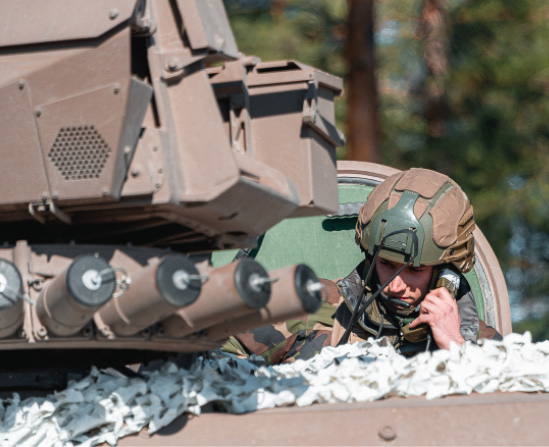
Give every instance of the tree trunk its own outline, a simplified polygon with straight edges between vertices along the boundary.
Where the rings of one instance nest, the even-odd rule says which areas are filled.
[[[424,50],[424,58],[428,74],[424,86],[424,116],[427,121],[427,130],[430,137],[438,138],[442,136],[445,111],[444,92],[444,78],[448,69],[447,13],[446,6],[447,0],[425,0],[421,16],[421,23],[420,34],[423,40]]]
[[[284,14],[284,9],[286,8],[287,4],[287,0],[273,0],[271,1],[270,12],[271,16],[280,17]]]
[[[350,160],[357,160],[375,162],[380,162],[380,135],[378,111],[378,99],[374,51],[374,0],[348,0],[349,9],[348,22],[348,33],[345,52],[348,67],[347,82],[347,111],[346,115],[347,149],[346,158]]]

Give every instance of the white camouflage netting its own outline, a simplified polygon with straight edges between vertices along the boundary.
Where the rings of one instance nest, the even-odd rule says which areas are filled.
[[[18,394],[0,404],[0,446],[73,446],[73,441],[83,446],[92,446],[104,442],[115,445],[118,439],[147,427],[151,435],[185,412],[198,415],[202,406],[213,401],[230,412],[241,413],[279,406],[306,406],[315,403],[371,401],[390,396],[425,396],[430,399],[452,394],[486,393],[497,391],[549,392],[549,341],[532,344],[530,333],[509,335],[501,342],[486,340],[477,345],[470,344],[418,355],[409,359],[398,354],[383,341],[371,341],[325,349],[311,360],[270,367],[265,366],[261,359],[244,360],[222,353],[215,353],[214,358],[200,359],[188,370],[179,368],[172,363],[165,364],[161,370],[146,374],[144,378],[126,378],[95,369],[87,378],[70,384],[66,390],[44,398],[31,398],[21,401]]]

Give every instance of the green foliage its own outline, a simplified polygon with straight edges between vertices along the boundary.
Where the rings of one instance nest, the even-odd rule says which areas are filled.
[[[340,77],[345,75],[345,63],[343,53],[343,46],[345,35],[345,23],[347,11],[346,0],[290,0],[279,2],[284,8],[280,11],[276,9],[274,1],[224,0],[225,4],[237,43],[240,51],[248,55],[255,55],[266,61],[285,59],[297,60]],[[337,97],[335,106],[337,126],[343,128],[345,112],[345,100]],[[339,150],[341,156],[345,153]]]
[[[546,273],[549,269],[549,107],[549,27],[546,22],[549,12],[549,0],[448,0],[446,21],[448,70],[436,80],[429,76],[423,53],[424,43],[419,33],[421,13],[425,0],[379,0],[376,4],[376,42],[383,163],[397,168],[424,167],[446,173],[460,184],[473,202],[477,222],[495,250],[506,275],[513,307],[523,300],[549,298],[549,283]],[[340,76],[346,74],[343,49],[347,6],[345,0],[225,0],[240,50],[248,54],[255,54],[266,60],[286,58],[296,59]],[[424,114],[426,89],[436,81],[443,87],[442,133],[437,137],[429,136]],[[340,100],[336,105],[339,127],[343,128],[345,102]]]
[[[285,7],[280,11],[275,9],[272,1],[262,1],[224,0],[240,51],[246,54],[258,56],[264,60],[294,59],[340,76],[344,75],[345,68],[342,48],[345,30],[344,26],[347,9],[345,0],[289,0],[281,2]]]
[[[549,269],[549,253],[545,248],[549,243],[549,123],[547,116],[549,108],[549,53],[546,49],[549,33],[545,19],[548,9],[548,1],[464,0],[450,2],[447,19],[449,68],[443,77],[445,108],[443,133],[438,139],[427,135],[423,107],[423,88],[431,81],[426,70],[417,68],[422,59],[421,42],[405,31],[390,45],[380,47],[380,79],[403,79],[400,90],[382,90],[382,118],[385,146],[384,163],[401,168],[420,166],[434,169],[448,174],[462,186],[473,202],[477,222],[491,243],[506,273],[512,297],[516,301],[521,299],[547,297],[549,289],[543,273]],[[414,19],[389,10],[380,20],[402,20],[402,29],[407,29]],[[418,11],[422,2],[405,2],[394,0],[383,3],[416,5]],[[400,60],[400,65],[385,62],[388,58]],[[415,71],[407,72],[406,62]]]
[[[549,326],[547,323],[549,320],[549,312],[540,317],[524,319],[518,322],[513,324],[513,332],[518,333],[523,333],[527,331],[531,333],[532,337],[532,341],[537,342],[549,340]]]
[[[292,59],[314,66],[342,77],[345,70],[342,47],[344,36],[344,22],[346,14],[346,2],[342,0],[290,0],[283,2],[285,6],[281,12],[272,13],[270,6],[272,2],[259,2],[252,8],[253,2],[244,2],[237,0],[224,0],[240,50],[245,54],[256,55],[265,60]],[[250,4],[247,8],[242,7],[242,3]]]

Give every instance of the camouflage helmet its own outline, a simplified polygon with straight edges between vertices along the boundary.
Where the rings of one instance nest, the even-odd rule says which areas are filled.
[[[474,260],[474,247],[473,232],[475,225],[472,204],[459,186],[447,176],[430,170],[415,168],[390,176],[373,190],[361,209],[356,226],[356,241],[371,257],[383,241],[379,256],[390,261],[402,263],[408,262],[414,254],[414,235],[417,236],[417,255],[412,263],[414,267],[453,263],[463,274],[471,270]]]

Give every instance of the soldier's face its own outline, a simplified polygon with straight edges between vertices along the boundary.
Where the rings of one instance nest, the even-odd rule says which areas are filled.
[[[422,266],[417,268],[411,267],[406,268],[389,283],[382,291],[390,297],[399,299],[408,302],[412,308],[416,307],[426,295],[429,290],[433,270],[433,266]],[[385,284],[390,278],[403,265],[398,263],[389,261],[381,258],[376,258],[376,268],[380,284]]]

